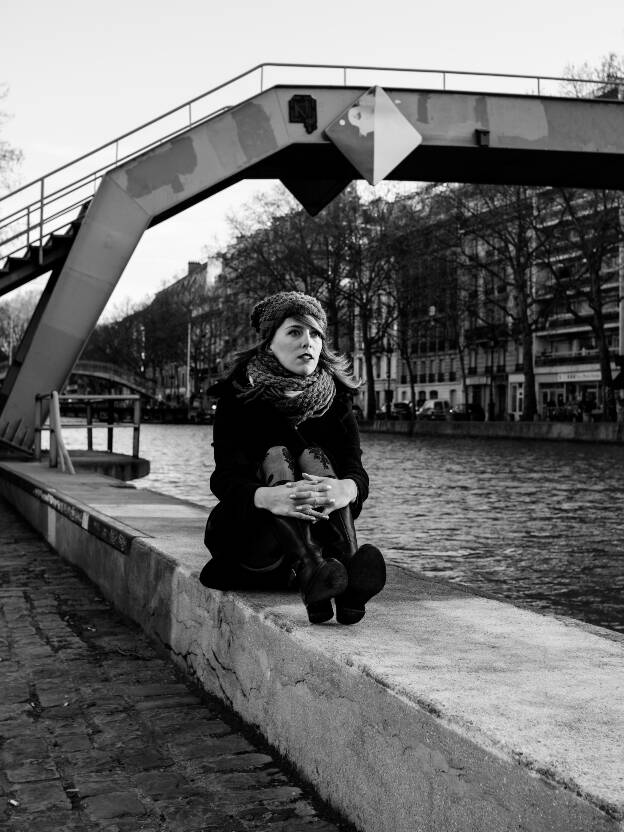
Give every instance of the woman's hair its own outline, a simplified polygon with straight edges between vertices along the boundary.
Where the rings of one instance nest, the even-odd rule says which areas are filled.
[[[280,320],[276,320],[266,335],[253,346],[236,354],[231,367],[226,376],[227,380],[235,377],[240,371],[245,369],[250,359],[260,352],[267,351],[277,330],[287,317],[292,317],[296,320],[308,326],[313,326],[318,329],[318,322],[310,315],[287,315]],[[329,349],[323,336],[318,366],[330,373],[349,389],[354,390],[360,386],[360,381],[353,376],[347,358]]]

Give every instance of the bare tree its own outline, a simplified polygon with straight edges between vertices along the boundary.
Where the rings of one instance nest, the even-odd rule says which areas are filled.
[[[9,189],[14,183],[13,181],[16,170],[23,159],[21,151],[12,146],[9,142],[0,137],[0,194],[4,189]],[[8,89],[6,85],[0,84],[0,103],[8,97]],[[0,131],[9,118],[9,115],[4,111],[0,109]]]
[[[564,74],[569,80],[563,84],[563,92],[571,93],[579,97],[624,98],[624,58],[612,52],[602,57],[598,66],[585,62],[579,65],[569,64],[564,68]]]
[[[354,191],[354,196],[345,206],[342,219],[346,227],[349,243],[349,261],[348,276],[344,283],[343,293],[357,320],[357,331],[366,369],[367,391],[366,417],[374,419],[376,408],[374,365],[374,358],[384,353],[389,361],[390,350],[396,345],[395,336],[397,313],[393,298],[391,277],[396,266],[394,239],[397,231],[396,220],[400,203],[376,199],[363,203]]]
[[[0,359],[12,362],[16,350],[20,343],[37,304],[39,293],[32,290],[19,293],[14,297],[0,302]]]
[[[566,311],[578,323],[590,328],[596,345],[605,400],[605,413],[608,419],[615,420],[615,398],[611,365],[611,355],[607,324],[616,318],[621,300],[617,275],[620,249],[624,240],[624,233],[621,222],[621,198],[618,192],[605,190],[583,191],[554,188],[550,199],[558,206],[559,219],[545,243],[549,255],[545,264],[551,279],[554,303],[558,311]]]
[[[148,303],[133,303],[128,301],[117,310],[114,320],[99,324],[92,333],[81,355],[82,359],[107,363],[129,371],[139,377],[146,378],[145,331],[143,315]]]
[[[447,226],[451,220],[446,212],[439,212],[436,200],[436,187],[424,189],[416,198],[409,196],[400,210],[394,245],[396,249],[395,267],[391,277],[391,289],[396,315],[396,336],[397,348],[408,377],[412,407],[416,405],[415,387],[418,380],[418,361],[427,351],[429,341],[445,339],[456,345],[458,340],[454,325],[456,316],[457,292],[456,248],[452,247]]]
[[[450,193],[455,206],[464,284],[462,311],[470,323],[467,338],[492,349],[505,348],[514,339],[522,346],[525,387],[523,420],[532,420],[537,412],[537,404],[533,349],[534,333],[543,327],[550,308],[540,295],[535,279],[536,262],[545,257],[553,226],[553,206],[549,200],[541,198],[541,191],[525,186],[473,186],[453,189]]]

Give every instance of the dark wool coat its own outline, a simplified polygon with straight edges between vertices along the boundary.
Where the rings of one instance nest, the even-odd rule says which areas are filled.
[[[278,445],[287,446],[296,459],[306,447],[319,446],[326,452],[339,479],[350,478],[355,482],[358,494],[355,502],[351,504],[353,516],[357,518],[368,495],[368,476],[362,465],[359,432],[352,408],[350,391],[338,381],[336,395],[328,411],[321,417],[309,419],[294,428],[285,417],[269,404],[260,400],[244,403],[238,398],[231,382],[225,381],[213,388],[212,393],[219,396],[213,429],[215,468],[210,480],[210,488],[220,502],[211,515],[207,528],[206,543],[214,557],[218,557],[221,543],[224,550],[232,547],[232,535],[245,537],[245,530],[257,530],[259,520],[268,513],[254,506],[255,491],[263,485],[260,468],[268,448]]]

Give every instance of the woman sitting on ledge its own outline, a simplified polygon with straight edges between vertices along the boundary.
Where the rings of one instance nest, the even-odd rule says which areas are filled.
[[[385,586],[385,564],[380,550],[368,544],[358,548],[353,521],[357,517],[368,494],[368,477],[362,465],[359,432],[351,405],[351,394],[357,385],[346,371],[346,360],[330,352],[325,343],[327,321],[324,310],[315,298],[298,292],[281,292],[256,304],[250,320],[261,340],[255,347],[240,355],[231,373],[210,391],[219,398],[214,425],[215,470],[209,483],[220,503],[211,511],[204,540],[212,556],[200,575],[201,583],[212,588],[286,589],[298,584],[311,623],[322,623],[334,617],[333,598],[338,622],[352,625],[364,617],[366,602]]]

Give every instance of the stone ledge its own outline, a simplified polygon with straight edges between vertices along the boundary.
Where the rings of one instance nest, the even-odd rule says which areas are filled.
[[[610,444],[621,444],[624,440],[624,429],[622,425],[610,422],[584,423],[536,421],[535,422],[507,421],[488,421],[482,422],[456,421],[406,420],[388,420],[382,419],[371,422],[362,422],[359,429],[363,432],[396,434],[406,436],[433,436],[487,439],[506,439],[584,442]]]
[[[174,660],[258,729],[291,761],[325,799],[365,832],[411,832],[415,830],[581,832],[624,829],[624,701],[624,639],[606,630],[537,614],[396,568],[389,569],[389,585],[358,627],[310,626],[297,596],[277,593],[222,593],[202,588],[196,576],[206,557],[201,543],[205,509],[143,489],[118,490],[115,481],[95,474],[70,477],[30,463],[0,464],[0,491],[64,557],[84,570],[116,605],[171,651]],[[113,546],[116,535],[93,535],[90,517],[131,541],[127,552]]]

